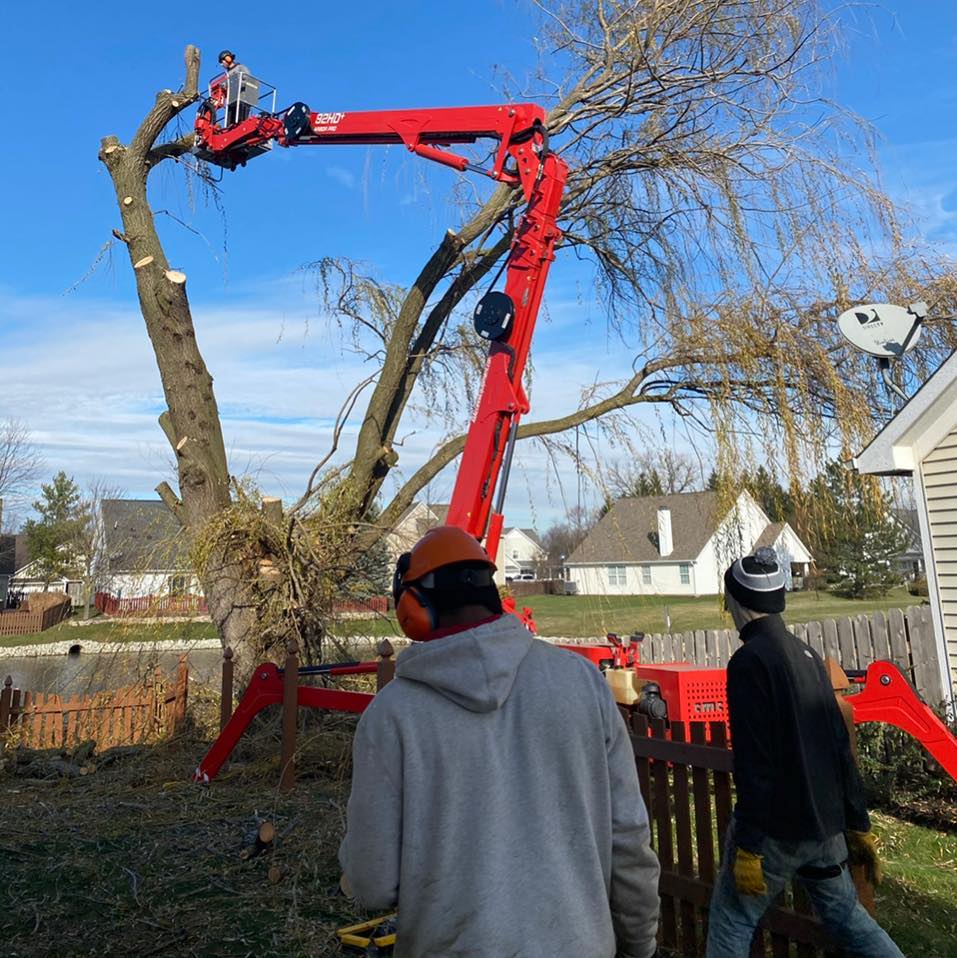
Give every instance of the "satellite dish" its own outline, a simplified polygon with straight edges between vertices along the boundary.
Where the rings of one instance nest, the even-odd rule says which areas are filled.
[[[889,304],[867,304],[851,308],[840,315],[838,325],[841,332],[848,341],[858,349],[882,359],[899,358],[915,346],[920,335],[921,325],[927,314],[926,303],[919,302],[906,307]]]

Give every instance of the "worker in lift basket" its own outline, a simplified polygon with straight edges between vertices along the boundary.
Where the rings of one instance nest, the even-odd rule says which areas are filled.
[[[515,616],[504,613],[493,575],[495,567],[480,544],[461,528],[446,526],[429,531],[397,564],[393,586],[398,622],[413,644],[397,658],[396,678],[377,695],[359,722],[353,747],[353,778],[346,835],[339,853],[346,887],[368,908],[398,907],[397,958],[615,958],[648,958],[656,953],[659,864],[649,844],[649,826],[626,728],[604,678],[586,659],[534,639]]]
[[[849,857],[864,864],[873,882],[880,881],[880,866],[848,733],[821,658],[786,629],[780,614],[785,609],[785,578],[773,549],[762,547],[755,554],[735,561],[724,575],[725,601],[743,644],[731,658],[726,675],[737,801],[710,907],[707,958],[747,958],[756,924],[789,880],[795,878],[804,886],[818,914],[834,941],[852,954],[878,958],[903,958],[900,950],[861,905],[847,866]]]
[[[241,89],[246,79],[251,77],[249,70],[245,65],[237,62],[234,53],[228,49],[220,52],[218,60],[225,73],[226,83],[226,125],[230,126],[243,121],[248,117],[250,110],[249,104],[242,102],[240,98]]]

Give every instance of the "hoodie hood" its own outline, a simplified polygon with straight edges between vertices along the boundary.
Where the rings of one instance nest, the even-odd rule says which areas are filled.
[[[490,712],[500,708],[509,696],[519,668],[532,646],[533,637],[514,615],[506,614],[496,620],[456,634],[422,643],[414,643],[399,655],[396,665],[396,675],[401,678],[423,683],[464,708],[474,712]]]

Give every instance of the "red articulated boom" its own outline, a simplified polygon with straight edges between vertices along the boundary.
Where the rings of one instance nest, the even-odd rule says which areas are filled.
[[[530,104],[355,112],[313,112],[301,101],[279,113],[255,113],[228,127],[217,124],[219,110],[226,105],[226,80],[221,76],[210,84],[210,93],[196,117],[194,153],[203,160],[234,170],[271,146],[403,145],[412,153],[462,172],[472,171],[521,189],[526,201],[507,259],[505,291],[487,293],[476,310],[476,328],[491,344],[479,400],[467,437],[447,519],[481,540],[494,559],[503,527],[503,508],[509,470],[520,418],[530,407],[522,382],[547,275],[561,233],[556,223],[567,174],[567,164],[550,150],[543,108]],[[498,143],[491,166],[483,168],[447,148],[488,139]]]

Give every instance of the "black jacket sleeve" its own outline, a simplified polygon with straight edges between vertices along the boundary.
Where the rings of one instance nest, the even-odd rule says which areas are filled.
[[[851,746],[849,733],[839,709],[835,708],[836,718],[835,729],[842,770],[844,802],[844,812],[847,829],[865,832],[870,830],[870,820],[866,805],[865,792]]]
[[[771,699],[769,679],[763,662],[742,649],[732,659],[728,666],[727,687],[734,761],[734,776],[737,798],[735,809],[735,840],[738,847],[760,854],[773,812],[775,714]]]

